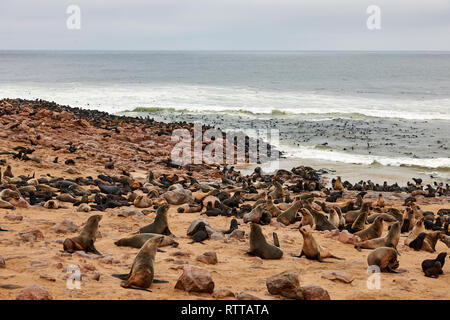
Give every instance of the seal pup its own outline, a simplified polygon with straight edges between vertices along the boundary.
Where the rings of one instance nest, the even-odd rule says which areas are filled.
[[[379,267],[381,272],[385,272],[398,273],[394,270],[399,267],[399,264],[397,252],[394,248],[386,247],[380,247],[372,251],[368,256],[367,261],[369,267],[375,265]]]
[[[274,204],[272,200],[271,196],[267,196],[266,202],[265,203],[265,207],[264,209],[269,212],[272,216],[273,217],[277,217],[281,214],[281,210],[276,206]]]
[[[231,221],[229,229],[223,232],[225,234],[231,234],[234,230],[238,229],[238,222],[237,220],[233,218]]]
[[[149,291],[148,289],[152,283],[166,283],[168,281],[154,280],[154,265],[157,249],[161,241],[163,241],[163,236],[155,236],[146,241],[137,254],[134,260],[129,274],[113,274],[113,276],[125,281],[120,284],[124,288],[135,289]]]
[[[14,176],[12,172],[11,166],[9,164],[6,169],[3,173],[3,177],[14,178]]]
[[[442,242],[448,246],[446,247],[449,247],[450,249],[450,236],[448,235],[442,234],[440,238],[441,242]]]
[[[93,215],[88,218],[86,223],[77,237],[64,239],[63,247],[64,251],[71,253],[81,250],[87,253],[91,252],[98,255],[103,255],[95,248],[94,244],[99,226],[99,222],[103,217],[100,215]]]
[[[443,274],[442,268],[444,267],[447,254],[447,252],[442,252],[435,258],[437,259],[427,259],[422,262],[422,269],[426,276],[429,277],[435,276],[437,278],[439,274]],[[436,265],[436,263],[439,263],[439,266]],[[431,269],[433,270],[428,270]]]
[[[307,231],[303,226],[299,230],[303,237],[303,245],[301,253],[298,256],[292,255],[299,258],[305,255],[307,259],[316,260],[320,262],[324,262],[323,259],[328,258],[332,258],[340,260],[344,260],[346,259],[335,256],[327,249],[319,245],[316,241],[311,232]]]
[[[281,259],[283,255],[283,251],[276,246],[269,244],[266,240],[259,225],[255,223],[251,223],[250,238],[250,249],[246,254],[257,256],[263,259]]]
[[[192,241],[187,244],[192,244],[196,242],[203,243],[204,240],[209,239],[209,235],[206,229],[206,224],[202,221],[198,223],[198,224],[194,230],[194,234],[192,236]]]
[[[362,241],[373,239],[381,237],[383,229],[383,217],[377,217],[373,223],[367,228],[363,230],[354,233],[354,235],[358,236],[360,237]]]
[[[339,228],[340,224],[340,218],[336,210],[332,208],[329,213],[329,221],[337,228]]]
[[[138,233],[153,233],[165,235],[172,235],[172,234],[168,226],[167,211],[168,213],[169,206],[166,204],[159,206],[156,212],[156,216],[153,222],[150,224],[140,228]]]
[[[276,180],[274,180],[273,183],[273,185],[275,189],[271,192],[270,191],[269,196],[273,199],[279,199],[283,197],[283,189],[281,184]]]
[[[179,243],[175,241],[173,237],[152,233],[142,233],[126,238],[121,238],[113,243],[117,246],[124,246],[136,248],[140,248],[150,239],[154,237],[158,237],[162,236],[162,240],[158,243],[158,247],[170,246],[177,247]]]
[[[400,238],[400,222],[395,222],[391,227],[388,233],[385,237],[380,237],[364,241],[355,245],[355,247],[359,252],[362,249],[375,249],[381,247],[391,247],[396,249]]]
[[[153,205],[153,201],[150,199],[149,199],[147,195],[137,195],[133,202],[133,205],[137,208],[148,208],[152,206]]]
[[[309,225],[314,231],[315,227],[315,223],[314,218],[307,208],[300,208],[300,211],[302,215],[302,217],[300,225],[301,227]]]

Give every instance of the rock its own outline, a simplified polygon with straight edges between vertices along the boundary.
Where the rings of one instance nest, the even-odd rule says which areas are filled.
[[[337,240],[340,234],[340,231],[337,229],[333,230],[330,230],[332,231],[327,230],[323,233],[325,238],[331,238],[336,240],[336,238]]]
[[[6,268],[6,264],[5,260],[1,255],[0,257],[0,268]]]
[[[218,289],[213,292],[212,297],[216,299],[221,299],[229,297],[235,298],[235,294],[231,291],[227,289]]]
[[[319,286],[313,285],[309,285],[301,288],[303,293],[304,299],[307,300],[330,300],[330,297],[327,291]]]
[[[96,269],[94,265],[90,263],[83,263],[81,266],[82,270],[85,271],[95,271]]]
[[[139,215],[142,215],[139,211],[134,209],[129,208],[120,211],[115,214],[120,217],[127,217]]]
[[[351,283],[354,279],[354,278],[351,274],[341,271],[330,271],[332,272],[328,272],[322,275],[322,279],[323,278],[330,280],[339,280],[345,283]]]
[[[177,184],[176,185],[172,185],[169,189],[169,191],[165,192],[162,196],[169,204],[178,205],[180,205],[186,203],[190,203],[195,200],[194,199],[190,190],[184,189],[181,185]]]
[[[7,214],[3,217],[6,219],[12,221],[21,221],[23,220],[23,216],[18,214],[17,215],[15,214]]]
[[[406,279],[400,278],[397,278],[393,279],[393,281],[395,284],[399,285],[401,289],[408,290],[412,287],[412,285],[410,281]]]
[[[215,232],[210,235],[211,240],[215,240],[222,241],[226,239],[223,233],[221,232]]]
[[[271,277],[266,279],[266,285],[268,290],[270,294],[275,295],[280,295],[287,298],[291,299],[302,300],[304,299],[302,290],[300,286],[300,283],[298,279],[298,274],[294,272],[290,271],[285,271],[275,275]]]
[[[43,234],[39,229],[31,228],[25,231],[26,232],[19,233],[19,237],[20,236],[22,240],[28,241],[33,240],[42,240],[44,239],[44,235]]]
[[[56,280],[55,278],[47,275],[42,275],[41,273],[40,278],[42,279],[49,280],[47,281],[55,282]]]
[[[263,300],[263,299],[259,297],[245,292],[242,292],[238,294],[237,299],[240,300]]]
[[[178,250],[170,254],[172,256],[184,257],[188,257],[190,256],[190,252],[181,250]]]
[[[54,231],[57,233],[63,233],[63,234],[71,232],[76,232],[79,230],[78,226],[74,224],[71,220],[67,219],[64,219],[62,222],[54,227]]]
[[[188,292],[209,293],[213,293],[214,287],[214,283],[208,270],[200,267],[189,265],[184,265],[182,274],[175,285],[175,289],[183,290]]]
[[[51,300],[53,299],[49,292],[48,293],[47,289],[41,286],[37,285],[32,285],[27,287],[20,291],[20,293],[16,296],[16,300]]]
[[[100,273],[96,273],[92,278],[93,280],[98,281],[100,280],[100,275],[101,277]]]
[[[337,240],[343,243],[348,244],[355,244],[361,241],[361,239],[357,236],[350,233],[346,230],[340,232],[339,236]]]
[[[206,252],[201,255],[197,256],[196,260],[207,264],[217,264],[218,262],[217,256],[216,252],[212,251],[208,251],[210,252]]]
[[[245,233],[245,231],[243,230],[237,229],[233,231],[232,231],[230,235],[229,234],[229,239],[233,238],[234,239],[240,240],[244,239]]]

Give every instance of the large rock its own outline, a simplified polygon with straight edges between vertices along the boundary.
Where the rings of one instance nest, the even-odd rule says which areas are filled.
[[[218,262],[217,256],[216,252],[212,251],[208,251],[210,252],[206,252],[201,255],[197,256],[196,260],[202,262],[206,264],[217,264]]]
[[[327,291],[319,286],[313,285],[309,285],[301,288],[303,293],[304,299],[307,300],[330,300],[330,297]]]
[[[180,205],[186,203],[190,203],[195,200],[194,199],[190,190],[185,189],[180,185],[174,185],[169,188],[169,191],[165,192],[162,196],[169,204],[178,205]]]
[[[67,219],[64,219],[63,221],[54,227],[54,231],[57,233],[63,233],[63,234],[71,232],[76,232],[79,230],[78,226],[74,224],[71,220]]]
[[[216,299],[221,299],[229,297],[235,298],[235,294],[231,291],[227,289],[218,289],[213,292],[212,297]]]
[[[43,232],[38,229],[34,228],[30,228],[25,231],[26,232],[19,233],[20,238],[23,240],[27,241],[32,240],[32,241],[37,240],[43,240],[44,238]]]
[[[245,233],[245,231],[244,230],[236,229],[237,230],[233,230],[229,236],[230,239],[235,239],[240,240],[244,239]]]
[[[208,270],[200,267],[189,265],[184,265],[182,274],[175,285],[175,289],[183,290],[188,292],[209,293],[213,293],[214,287],[214,283]]]
[[[16,300],[51,300],[53,299],[49,292],[44,287],[37,285],[32,285],[25,288],[16,296]]]
[[[269,278],[267,278],[266,283],[267,288],[270,294],[275,295],[280,295],[287,298],[291,299],[304,300],[303,294],[298,277],[297,273],[290,271],[285,271],[275,275]]]
[[[361,240],[359,237],[350,233],[346,230],[344,230],[339,234],[338,241],[339,241],[346,244],[355,244],[360,242]]]

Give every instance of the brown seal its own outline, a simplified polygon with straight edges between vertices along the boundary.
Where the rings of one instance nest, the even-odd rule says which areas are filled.
[[[278,199],[283,197],[283,191],[282,186],[278,181],[274,180],[273,183],[273,185],[275,189],[271,192],[269,194],[272,198],[273,199]]]
[[[359,231],[353,234],[360,237],[362,241],[373,239],[381,237],[383,229],[383,216],[382,218],[381,216],[376,218],[374,222],[367,228],[363,230]]]
[[[300,226],[305,226],[309,225],[313,230],[315,229],[315,225],[314,218],[307,208],[300,208],[300,211],[302,215],[302,218]]]
[[[301,257],[304,255],[311,260],[316,260],[323,263],[323,259],[328,258],[332,258],[340,260],[346,260],[343,258],[341,258],[334,255],[327,249],[319,245],[314,238],[311,232],[302,226],[299,230],[303,237],[303,245],[302,250],[299,256],[293,256],[296,257]]]
[[[165,235],[172,235],[171,231],[169,230],[168,223],[167,214],[169,206],[165,204],[158,207],[158,208],[156,212],[156,216],[153,222],[154,223],[152,223],[141,228],[140,227],[139,233],[153,233]]]
[[[395,222],[397,223],[392,224],[390,229],[388,233],[385,237],[380,237],[373,239],[364,241],[355,245],[355,248],[359,250],[362,249],[375,249],[381,247],[389,247],[396,248],[398,244],[400,237],[400,222]]]
[[[148,240],[152,238],[157,236],[161,236],[163,237],[161,241],[159,242],[158,247],[162,247],[171,245],[172,246],[177,247],[179,243],[175,241],[173,237],[152,233],[142,233],[126,238],[122,238],[114,242],[115,245],[120,246],[124,246],[136,248],[141,248],[146,242]]]
[[[422,216],[422,218],[417,220],[411,232],[405,240],[404,244],[409,246],[409,244],[417,238],[420,234],[421,233],[425,232],[424,222],[424,218]]]
[[[358,210],[348,211],[348,212],[344,214],[344,216],[346,223],[353,223],[361,214],[362,213],[366,213],[368,214],[371,204],[371,202],[364,202],[360,210]]]
[[[284,225],[288,225],[294,223],[296,220],[297,211],[302,207],[302,201],[297,199],[291,207],[279,214],[277,218],[277,221],[283,223]]]
[[[262,203],[255,207],[249,212],[244,215],[243,218],[244,223],[251,222],[259,222],[263,214],[263,212],[264,204]]]
[[[357,218],[353,223],[351,227],[351,228],[353,231],[351,232],[358,232],[364,230],[365,228],[366,221],[368,217],[368,211],[364,211],[360,213],[360,214]]]
[[[432,253],[436,251],[435,248],[436,244],[440,237],[441,237],[442,233],[441,231],[432,231],[434,232],[427,233],[423,241],[421,249],[422,250],[429,252],[433,252]]]
[[[64,241],[63,245],[64,251],[71,253],[81,250],[87,253],[91,252],[95,254],[102,255],[97,250],[94,245],[99,225],[99,221],[102,219],[102,215],[93,215],[88,218],[86,223],[80,232],[79,236],[72,238],[68,238]]]
[[[250,240],[250,250],[246,253],[257,256],[263,259],[281,259],[283,255],[283,251],[276,246],[269,244],[266,240],[259,225],[255,223],[251,223]]]
[[[396,273],[395,269],[399,268],[399,264],[397,252],[394,248],[386,247],[377,248],[368,255],[367,262],[370,267],[374,265],[379,267],[381,272],[391,272]]]
[[[281,210],[276,206],[274,204],[272,200],[271,196],[267,196],[267,200],[265,202],[264,209],[269,212],[272,216],[272,217],[276,217],[280,215],[281,214]]]
[[[168,281],[162,281],[154,280],[154,265],[156,252],[158,247],[163,240],[163,236],[161,235],[150,238],[146,241],[139,251],[134,260],[129,274],[114,274],[112,275],[123,280],[124,280],[121,284],[122,287],[126,288],[143,290],[150,291],[146,288],[149,288],[153,282],[158,283],[165,283]]]

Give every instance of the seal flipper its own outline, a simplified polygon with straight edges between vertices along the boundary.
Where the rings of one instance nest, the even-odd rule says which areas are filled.
[[[149,292],[153,292],[151,290],[147,289],[134,286],[128,286],[126,287],[122,285],[121,286],[126,289],[140,290]]]
[[[333,255],[330,255],[329,258],[333,258],[339,260],[345,260],[345,258],[338,257]]]
[[[279,240],[277,234],[278,233],[273,232],[273,241],[275,246],[279,248],[280,248]]]
[[[165,253],[166,251],[159,249],[157,249],[157,252],[160,252]]]
[[[163,280],[154,279],[153,282],[154,283],[169,283],[169,281]]]
[[[128,280],[130,275],[129,273],[125,274],[112,274],[111,276],[118,278],[122,280]]]
[[[292,254],[291,256],[298,258],[300,258],[304,255],[305,255],[303,251],[303,249],[300,254],[301,255],[296,255]]]
[[[0,228],[0,231],[8,231],[8,230]]]

